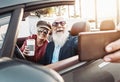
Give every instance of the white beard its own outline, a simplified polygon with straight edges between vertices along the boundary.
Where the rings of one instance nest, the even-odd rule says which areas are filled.
[[[68,31],[62,32],[57,32],[53,31],[53,35],[52,33],[54,44],[55,42],[55,46],[59,46],[62,47],[65,43],[66,42],[69,35]]]

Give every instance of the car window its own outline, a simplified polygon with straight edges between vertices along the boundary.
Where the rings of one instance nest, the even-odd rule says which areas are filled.
[[[20,22],[20,24],[19,28],[20,26],[19,31],[18,38],[25,37],[29,36],[29,35],[37,33],[36,32],[36,24],[38,20],[39,22],[40,18],[34,15],[31,15],[27,17],[26,16],[25,20]],[[24,29],[25,29],[25,30],[24,31]]]
[[[0,15],[0,22],[1,20],[0,25],[0,50],[2,48],[3,42],[7,31],[8,27],[10,21],[11,15],[10,13],[7,13],[3,15]]]

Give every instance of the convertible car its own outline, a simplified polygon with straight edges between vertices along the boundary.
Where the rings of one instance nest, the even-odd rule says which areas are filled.
[[[63,5],[67,4],[68,5],[74,4],[74,1],[72,0],[3,0],[1,1],[0,2],[0,81],[3,82],[62,82],[64,81],[62,77],[56,72],[53,70],[49,68],[47,68],[43,66],[39,66],[29,62],[22,60],[17,59],[13,59],[15,46],[16,44],[18,32],[20,21],[22,20],[23,16],[24,13],[27,12],[37,9],[54,6]],[[21,56],[22,58],[22,55]]]
[[[23,43],[25,39],[26,38],[20,38],[18,37],[19,29],[21,28],[20,25],[21,21],[24,20],[25,17],[29,15],[26,13],[40,9],[45,8],[52,7],[56,6],[56,7],[64,5],[74,5],[75,1],[73,0],[1,0],[0,3],[0,81],[3,82],[120,82],[120,73],[119,68],[120,70],[120,64],[118,63],[113,63],[105,62],[101,59],[100,58],[94,59],[87,61],[80,61],[80,54],[79,54],[75,56],[58,62],[44,66],[35,64],[28,61],[24,60],[23,61],[24,57],[22,54],[19,49],[20,47]],[[76,30],[71,30],[71,33],[77,35],[79,34],[76,32]],[[20,59],[16,58],[14,58],[14,55],[19,55]],[[14,53],[16,47],[19,52],[20,53]],[[40,17],[39,13],[38,16]],[[87,49],[86,51],[83,52],[87,52]],[[24,29],[26,29],[25,26]]]

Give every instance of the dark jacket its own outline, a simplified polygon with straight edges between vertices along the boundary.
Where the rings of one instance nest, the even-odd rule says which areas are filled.
[[[61,47],[59,55],[59,61],[70,57],[74,56],[78,54],[78,37],[74,36],[69,36],[66,42],[63,47]],[[43,58],[40,62],[40,63],[45,65],[53,63],[52,62],[52,60],[54,48],[55,46],[53,41],[52,41],[48,43],[45,54]]]

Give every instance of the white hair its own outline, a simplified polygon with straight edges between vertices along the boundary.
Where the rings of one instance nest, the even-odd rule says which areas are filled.
[[[55,46],[61,46],[62,47],[65,43],[66,42],[69,35],[69,32],[68,31],[60,32],[53,31],[53,35],[52,33],[54,44],[55,42]]]

